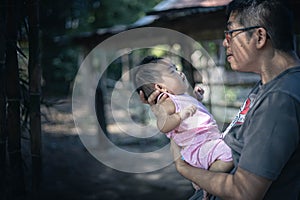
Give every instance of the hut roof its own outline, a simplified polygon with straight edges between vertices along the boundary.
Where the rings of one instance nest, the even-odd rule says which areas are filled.
[[[72,42],[78,44],[91,48],[93,48],[95,44],[99,43],[113,35],[130,29],[142,27],[160,27],[167,28],[178,31],[191,37],[197,40],[215,39],[219,39],[223,37],[223,29],[225,28],[226,20],[225,12],[226,6],[231,0],[164,0],[158,4],[149,12],[143,17],[132,24],[128,25],[118,25],[108,28],[102,28],[93,32],[83,33],[72,38]],[[295,13],[295,22],[300,21],[300,16],[297,11],[300,7],[300,0],[290,0]],[[296,32],[300,34],[300,27],[296,27]]]

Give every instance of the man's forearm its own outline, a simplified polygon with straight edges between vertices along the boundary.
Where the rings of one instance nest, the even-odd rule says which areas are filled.
[[[199,187],[205,190],[209,193],[214,195],[215,196],[221,197],[224,199],[233,199],[232,192],[229,192],[227,195],[226,189],[229,181],[230,175],[225,173],[219,173],[211,172],[207,170],[196,168],[189,165],[186,162],[179,160],[177,161],[176,162],[176,167],[180,174],[184,176],[186,178],[197,184]],[[218,189],[219,186],[223,186],[219,188]]]
[[[223,199],[231,199],[229,200],[240,199],[244,200],[249,199],[262,199],[265,193],[272,182],[262,178],[254,175],[244,170],[240,169],[233,175],[231,174],[217,172],[213,172],[206,170],[193,167],[189,165],[185,162],[179,159],[176,162],[176,167],[179,172],[186,178],[197,184],[201,188],[205,190],[212,195],[217,196]]]

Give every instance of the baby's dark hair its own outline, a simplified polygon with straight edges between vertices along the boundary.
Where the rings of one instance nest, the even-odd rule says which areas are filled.
[[[157,77],[160,77],[160,74],[155,72],[154,70],[149,70],[149,67],[151,67],[151,66],[147,66],[147,64],[154,64],[163,59],[164,58],[153,56],[147,56],[139,63],[137,67],[138,67],[136,72],[134,78],[133,77],[135,87],[137,88],[136,90],[139,94],[141,90],[142,91],[146,100],[148,99],[151,94],[155,91],[155,83],[157,79]]]
[[[139,64],[140,65],[142,65],[150,63],[156,63],[160,60],[164,58],[161,57],[153,56],[148,56],[144,58]]]

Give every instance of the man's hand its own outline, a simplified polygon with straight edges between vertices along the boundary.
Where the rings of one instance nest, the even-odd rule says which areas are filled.
[[[141,103],[148,104],[147,99],[146,101],[145,96],[142,90],[139,91],[140,100],[143,102]]]
[[[181,156],[180,151],[181,149],[173,140],[172,138],[170,141],[170,150],[173,156],[173,158],[175,162],[175,164],[177,160],[181,160]]]
[[[162,97],[156,102],[157,99],[161,92],[159,90],[155,90],[148,98],[148,100],[146,100],[143,92],[141,90],[139,93],[140,99],[143,103],[148,104],[151,106],[156,104],[157,103],[161,103],[167,99],[168,97],[168,95],[166,94],[162,95]]]

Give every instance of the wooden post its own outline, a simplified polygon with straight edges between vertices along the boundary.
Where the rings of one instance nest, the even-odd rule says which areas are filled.
[[[15,0],[16,1],[8,1],[9,5],[7,8],[6,33],[7,37],[6,62],[6,71],[7,77],[6,82],[7,104],[7,122],[8,144],[7,146],[10,165],[10,173],[9,195],[10,195],[9,199],[17,199],[25,194],[25,188],[22,157],[21,150],[21,143],[20,112],[20,97],[19,72],[17,54],[17,16],[19,12],[17,4],[20,2]]]
[[[32,189],[33,199],[39,199],[39,192],[38,194],[41,178],[41,171],[42,167],[41,156],[41,118],[40,107],[41,85],[41,69],[39,55],[40,57],[39,40],[39,7],[38,0],[27,0],[27,11],[29,27],[29,62],[28,66],[29,74],[29,83],[30,103],[29,107],[30,125],[31,146],[32,168]]]

